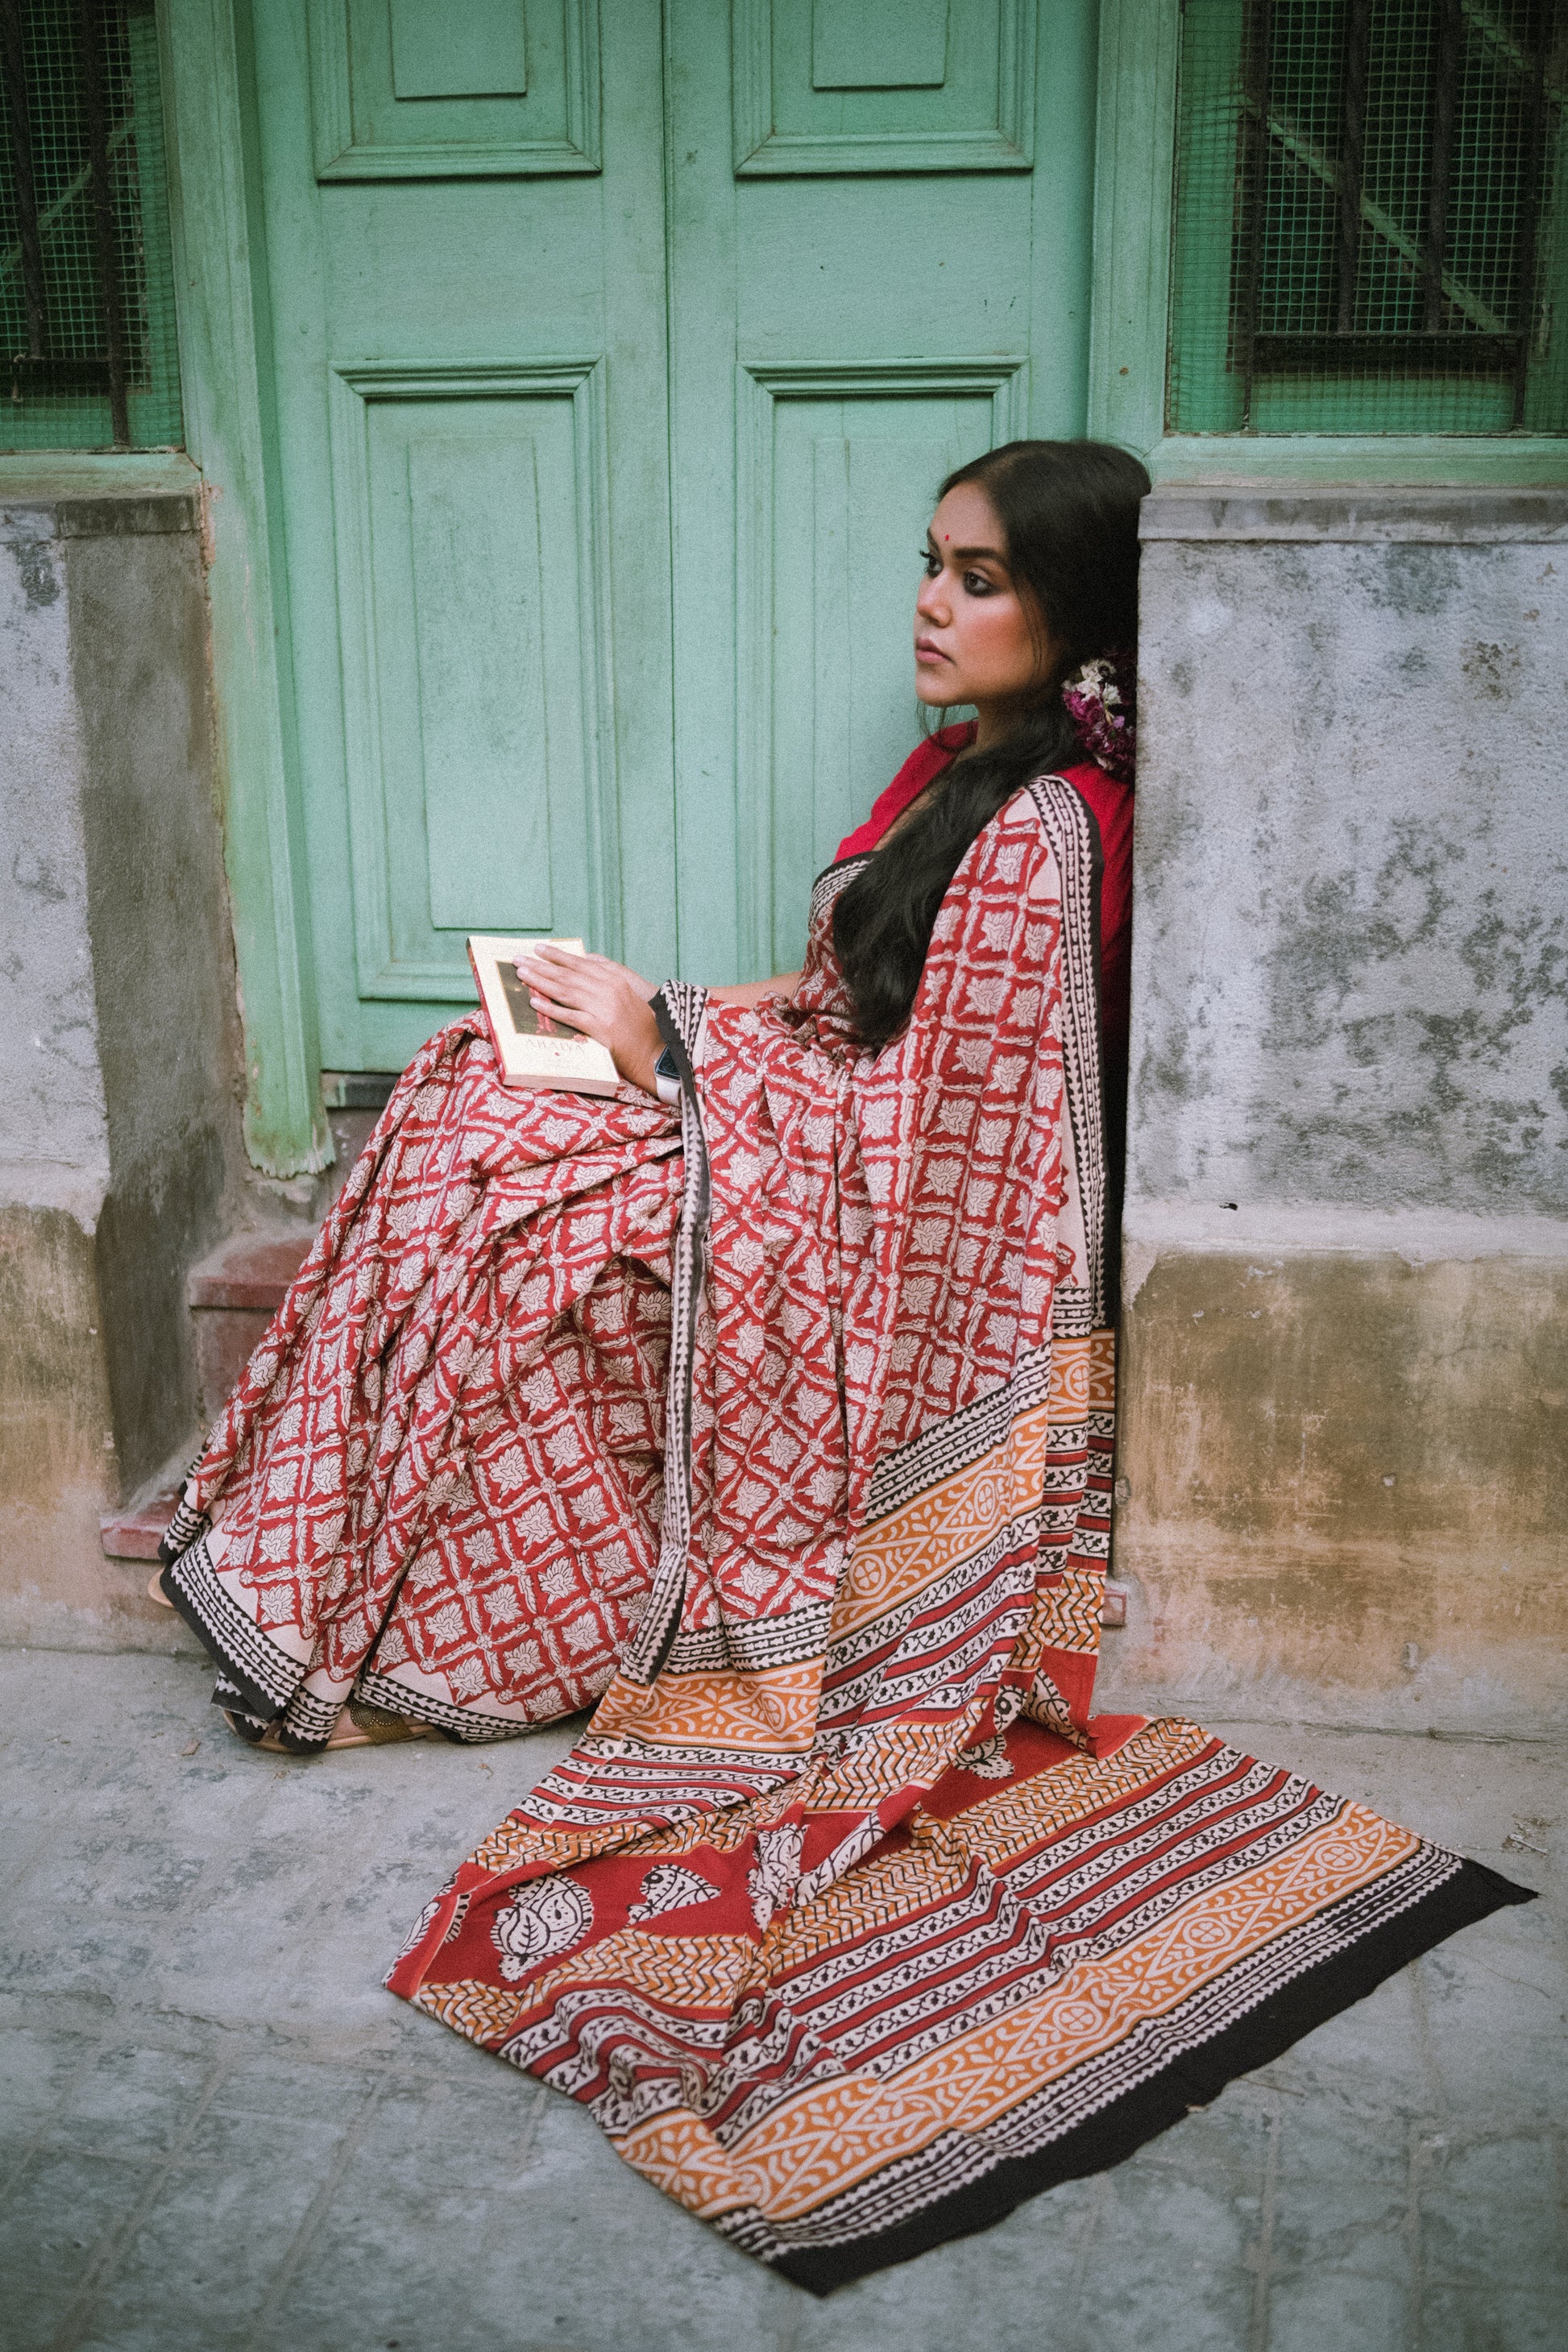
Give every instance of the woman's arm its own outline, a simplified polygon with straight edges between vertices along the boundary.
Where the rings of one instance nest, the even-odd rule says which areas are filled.
[[[793,1000],[798,989],[803,976],[800,970],[761,981],[712,989],[708,992],[718,1002],[744,1006],[782,999]]]

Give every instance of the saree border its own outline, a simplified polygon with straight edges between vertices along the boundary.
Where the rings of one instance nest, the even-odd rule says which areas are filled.
[[[710,1164],[694,1068],[709,994],[707,988],[670,980],[656,994],[651,1003],[662,1040],[675,1063],[679,1082],[684,1171],[683,1198],[673,1253],[670,1349],[668,1373],[665,1443],[665,1495],[660,1551],[643,1619],[622,1660],[619,1673],[633,1681],[652,1685],[677,1638],[685,1589],[691,1522],[691,1412],[698,1323],[703,1292],[711,1200]]]
[[[1026,785],[1057,862],[1060,879],[1064,1071],[1089,1275],[1082,1325],[1052,1317],[1054,1333],[1098,1328],[1107,1321],[1108,1257],[1104,1063],[1100,977],[1103,848],[1098,822],[1086,799],[1063,775],[1052,774],[1033,779]]]
[[[210,1529],[206,1529],[163,1569],[159,1588],[203,1645],[216,1668],[240,1692],[245,1710],[269,1723],[284,1714],[306,1676],[309,1665],[275,1644],[225,1589],[209,1551]]]
[[[1502,1908],[1532,1901],[1536,1895],[1476,1863],[1458,1858],[1442,1880],[1376,1926],[1363,1929],[1343,1948],[1319,1958],[1301,1957],[1300,1948],[1323,1934],[1323,1917],[1296,1923],[1255,1955],[1255,1977],[1271,1977],[1244,2013],[1182,2042],[1159,2070],[1110,2098],[1044,2146],[1022,2155],[1000,2156],[978,2176],[942,2194],[900,2222],[829,2244],[777,2252],[747,2242],[748,2222],[717,2221],[719,2232],[816,2296],[952,2241],[986,2230],[1027,2200],[1067,2180],[1108,2170],[1198,2107],[1207,2106],[1230,2082],[1271,2062],[1314,2028],[1368,1996],[1386,1979],[1454,1934]],[[1246,2001],[1247,1990],[1230,1969],[1208,1990]],[[1363,1898],[1388,1886],[1385,1879],[1362,1893]]]

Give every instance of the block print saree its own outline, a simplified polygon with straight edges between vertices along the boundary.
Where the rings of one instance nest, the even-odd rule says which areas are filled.
[[[556,1507],[545,1432],[571,1379],[598,1378],[587,1306],[608,1294],[635,1325],[641,1281],[668,1280],[661,1520],[600,1612],[590,1685],[618,1622],[635,1622],[583,1738],[429,1902],[387,1981],[412,2003],[585,2105],[627,2162],[743,2249],[816,2293],[987,2222],[1052,2182],[1109,2165],[1454,1929],[1525,1895],[1492,1874],[1184,1722],[1096,1715],[1092,1691],[1110,1519],[1114,1400],[1096,964],[1096,834],[1086,803],[1066,781],[1042,778],[1019,793],[974,843],[942,903],[908,1030],[875,1060],[856,1053],[830,939],[831,904],[857,859],[818,881],[805,978],[795,1003],[741,1009],[671,983],[660,1016],[683,1077],[679,1138],[616,1106],[556,1163],[505,1176],[533,1223],[482,1261],[510,1306],[460,1363],[428,1362],[433,1401],[472,1382],[468,1510],[500,1508],[476,1469],[495,1424],[527,1455],[521,1508]],[[658,1441],[638,1423],[630,1469],[605,1465],[606,1512],[620,1529],[649,1509]],[[405,1118],[438,1118],[443,1053],[473,1057],[459,1024],[412,1080]],[[436,1402],[419,1476],[451,1475],[450,1415]],[[578,1219],[593,1199],[614,1237],[574,1255]],[[468,1240],[445,1279],[472,1298],[479,1262]],[[611,1581],[587,1549],[571,1572],[603,1596]],[[552,1369],[539,1408],[515,1404],[541,1363]],[[401,1560],[438,1538],[426,1530],[393,1545]]]

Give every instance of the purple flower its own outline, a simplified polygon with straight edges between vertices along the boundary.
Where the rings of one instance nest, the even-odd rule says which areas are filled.
[[[1086,756],[1118,782],[1131,782],[1133,775],[1136,735],[1135,714],[1135,653],[1131,647],[1115,647],[1088,661],[1065,683],[1061,694]]]

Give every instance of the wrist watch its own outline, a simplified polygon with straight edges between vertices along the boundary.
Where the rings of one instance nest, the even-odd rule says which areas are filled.
[[[670,1107],[678,1106],[681,1097],[681,1086],[679,1069],[671,1051],[667,1045],[662,1049],[654,1066],[654,1072],[657,1095],[661,1103]]]

